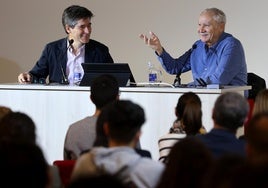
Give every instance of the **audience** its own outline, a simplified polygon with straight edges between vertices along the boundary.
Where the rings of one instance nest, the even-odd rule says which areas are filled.
[[[231,153],[237,154],[245,156],[245,141],[237,139],[236,136],[237,129],[243,125],[246,119],[249,109],[248,104],[246,100],[243,96],[238,93],[232,92],[227,92],[220,95],[215,102],[212,114],[212,118],[214,123],[212,130],[208,133],[203,135],[197,135],[196,137],[202,141],[209,149],[215,157],[219,157],[224,154]]]
[[[107,118],[103,116],[99,116],[96,125],[96,138],[93,145],[95,147],[109,147],[108,139],[108,135],[106,133],[105,135],[104,126],[106,119]],[[152,158],[151,153],[147,150],[141,149],[141,148],[136,146],[135,148],[134,148],[136,152],[140,155],[144,157],[147,157]],[[139,145],[139,141],[138,144],[136,145]]]
[[[259,91],[255,99],[252,115],[253,116],[258,113],[263,112],[268,112],[268,90],[266,89]]]
[[[11,109],[5,106],[0,106],[0,120],[7,114],[12,111]]]
[[[246,167],[246,158],[240,155],[234,154],[224,154],[215,160],[212,166],[209,168],[207,173],[202,184],[202,187],[207,188],[207,187],[216,188],[230,188],[233,181],[233,177],[236,177],[242,175],[237,172],[239,172]],[[237,186],[240,187],[242,186]]]
[[[254,164],[261,165],[267,165],[268,167],[268,112],[262,112],[255,114],[252,118],[249,123],[248,130],[246,135],[247,145],[246,143],[247,152],[247,156],[249,161]]]
[[[9,145],[12,147],[11,149],[13,153],[18,152],[18,156],[15,158],[10,160],[10,162],[12,162],[11,160],[17,160],[19,159],[19,155],[21,151],[15,151],[16,147],[19,150],[25,147],[25,153],[26,151],[31,149],[29,148],[33,148],[33,150],[41,150],[37,144],[36,141],[36,128],[35,124],[31,118],[26,114],[21,112],[10,112],[2,118],[0,122],[0,142],[3,143],[7,143],[9,144],[3,146],[6,150]],[[56,188],[61,186],[58,169],[54,167],[47,164],[48,169],[47,173],[51,182],[51,186]],[[20,159],[25,161],[21,161],[22,165],[29,160],[31,160],[26,157],[31,157],[32,154],[27,155],[22,153],[21,156],[24,158]],[[37,151],[38,155],[43,156],[43,152],[41,155],[39,151]],[[29,179],[29,184],[31,181],[31,179]],[[35,145],[33,146],[27,146],[29,145]],[[42,160],[46,160],[44,159],[39,159]],[[10,152],[8,155],[11,154]],[[25,173],[27,172],[26,170]],[[28,172],[31,173],[33,172]],[[27,175],[26,173],[25,176]]]
[[[164,165],[160,162],[141,156],[135,152],[134,148],[138,141],[141,134],[141,127],[145,121],[145,117],[144,110],[139,105],[127,100],[117,100],[109,104],[103,108],[99,116],[104,122],[104,128],[105,132],[108,136],[108,147],[94,147],[91,151],[80,156],[77,161],[72,176],[72,181],[80,177],[91,175],[96,175],[108,174],[113,175],[120,179],[121,182],[128,187],[155,187],[157,184],[164,168]]]
[[[200,186],[206,174],[207,169],[209,169],[212,164],[213,160],[212,156],[209,150],[204,146],[202,142],[194,137],[189,136],[176,143],[172,148],[169,154],[167,163],[166,168],[163,173],[159,183],[157,187],[160,188],[173,188],[177,187],[182,188],[196,188]]]
[[[170,129],[168,134],[161,136],[158,142],[160,155],[160,156],[159,160],[163,162],[165,162],[165,161],[172,146],[178,141],[184,138],[189,135],[195,135],[199,133],[201,133],[201,134],[206,132],[202,124],[202,114],[201,101],[199,97],[195,93],[191,92],[187,92],[182,95],[179,99],[177,105],[175,109],[175,114],[177,118]]]
[[[36,188],[43,188],[52,187],[51,182],[48,171],[49,171],[49,167],[40,148],[37,145],[29,143],[24,143],[0,141],[0,164],[2,172],[1,175],[0,188],[15,188],[19,187]]]
[[[79,178],[71,182],[67,187],[68,188],[87,188],[85,187],[92,188],[104,188],[108,187],[115,188],[127,188],[127,187],[123,185],[123,183],[114,176],[113,175],[103,174],[104,175],[94,176],[87,176]]]
[[[101,110],[101,108],[110,102],[119,99],[119,86],[117,81],[115,77],[111,75],[103,75],[96,78],[93,82],[91,86],[91,91],[90,98],[95,106],[95,112],[94,114],[76,122],[71,125],[68,130],[65,138],[64,149],[64,159],[70,159],[74,160],[78,158],[81,153],[92,148],[94,141],[96,137],[96,124],[97,118]]]
[[[268,90],[266,89],[262,89],[257,92],[258,91],[251,91],[256,93],[254,98],[247,99],[250,107],[250,111],[249,112],[247,121],[245,122],[244,129],[244,133],[246,134],[248,127],[249,122],[252,117],[253,116],[259,112],[268,111]],[[242,135],[241,138],[245,139],[245,135]]]
[[[28,143],[35,144],[36,142],[36,129],[35,124],[31,118],[27,115],[25,113],[17,112],[10,112],[2,118],[0,125],[0,139],[5,141],[21,143]]]

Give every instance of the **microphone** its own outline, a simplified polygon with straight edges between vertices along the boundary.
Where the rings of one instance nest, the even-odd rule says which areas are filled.
[[[62,74],[62,78],[63,78],[61,82],[61,84],[68,85],[69,83],[68,79],[63,69],[62,63],[60,63],[60,66]],[[72,39],[68,40],[68,42],[69,44],[65,52],[66,54],[68,50],[74,42],[74,41],[75,40]]]
[[[190,49],[186,52],[184,53],[187,54],[184,58],[183,62],[184,62],[182,66],[183,68],[184,66],[190,57],[191,54],[194,49],[196,49],[197,45],[195,44],[193,44],[191,49]],[[180,75],[181,77],[181,72],[178,72],[176,76],[173,84],[176,88],[177,87],[180,85],[181,85],[181,80]]]

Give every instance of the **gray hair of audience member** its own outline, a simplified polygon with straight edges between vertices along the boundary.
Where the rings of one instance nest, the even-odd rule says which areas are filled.
[[[247,115],[249,111],[249,107],[247,101],[241,94],[234,92],[228,92],[221,94],[217,99],[214,106],[212,117],[214,121],[214,124],[218,125],[231,131],[236,132],[239,127],[243,126],[244,123],[246,119]]]
[[[95,78],[92,83],[91,88],[91,92],[90,97],[93,103],[96,105],[97,109],[100,109],[107,104],[115,100],[119,97],[119,85],[117,80],[114,76],[105,74]]]
[[[204,10],[199,14],[201,15],[205,13],[209,13],[213,14],[213,19],[218,23],[226,23],[226,17],[225,13],[221,10],[217,8],[208,8]]]
[[[67,7],[64,11],[62,15],[62,24],[66,33],[68,34],[68,33],[65,28],[66,25],[71,26],[69,27],[74,28],[78,21],[78,20],[86,18],[92,18],[94,16],[92,12],[86,8],[81,6],[76,5],[72,5],[72,6]]]
[[[99,116],[100,120],[103,122],[108,124],[109,129],[109,133],[108,138],[112,139],[118,142],[125,143],[130,143],[134,138],[136,134],[141,128],[141,127],[145,121],[145,114],[143,108],[137,104],[133,103],[132,101],[126,100],[116,100],[111,103],[110,103],[103,108]]]
[[[36,142],[36,127],[34,122],[33,121],[27,114],[19,112],[11,112],[4,116],[0,122],[0,140],[5,141],[7,141],[19,143],[28,143],[35,144]]]

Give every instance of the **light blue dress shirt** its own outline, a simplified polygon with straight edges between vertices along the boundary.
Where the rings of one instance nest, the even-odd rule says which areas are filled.
[[[198,85],[197,79],[201,78],[208,84],[233,85],[238,86],[242,86],[247,85],[247,68],[244,51],[242,45],[238,39],[234,38],[231,34],[223,33],[217,43],[210,47],[210,48],[204,43],[200,40],[196,41],[191,49],[184,54],[178,58],[173,58],[164,50],[162,54],[157,58],[161,63],[163,68],[170,74],[176,74],[186,72],[190,70],[192,71],[193,79],[193,83],[189,83],[191,84]]]

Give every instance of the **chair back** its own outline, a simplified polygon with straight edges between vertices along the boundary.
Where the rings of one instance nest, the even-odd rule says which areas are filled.
[[[57,160],[53,162],[53,165],[57,167],[58,167],[60,178],[63,186],[65,187],[69,184],[72,172],[76,161],[74,160]]]
[[[248,95],[248,99],[255,99],[255,98],[260,90],[266,89],[266,82],[263,78],[259,76],[254,73],[248,73],[247,76],[248,76],[247,81],[249,86],[253,86],[252,87],[251,91],[250,89]]]

